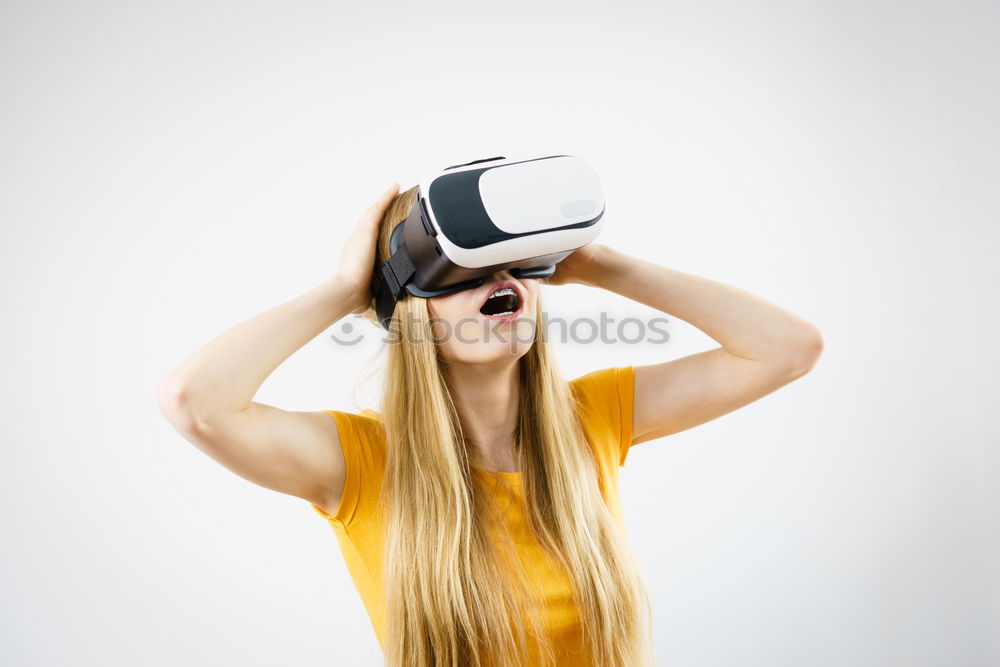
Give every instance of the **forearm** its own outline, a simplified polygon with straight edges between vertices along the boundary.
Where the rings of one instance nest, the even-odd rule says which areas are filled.
[[[229,329],[212,340],[173,370],[163,381],[159,390],[160,395],[169,391],[175,409],[182,409],[202,421],[217,414],[247,409],[265,379],[292,354],[350,312],[351,288],[334,276],[305,293],[259,314]]]
[[[729,285],[629,256],[606,246],[599,246],[584,274],[586,284],[611,291],[686,321],[709,335],[732,354],[747,359],[771,361],[795,365],[811,363],[810,359],[822,345],[822,336],[818,329],[806,320],[746,291]]]

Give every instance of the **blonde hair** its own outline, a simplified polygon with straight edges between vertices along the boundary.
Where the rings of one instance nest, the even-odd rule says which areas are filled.
[[[527,662],[529,641],[550,664],[555,664],[551,643],[546,639],[530,585],[507,539],[493,538],[490,527],[505,526],[488,485],[472,470],[459,419],[434,342],[427,334],[428,300],[406,296],[397,303],[391,330],[381,415],[387,442],[387,459],[380,506],[387,524],[383,570],[386,595],[385,663],[392,667],[520,667]],[[541,546],[570,579],[583,628],[584,649],[594,667],[616,667],[652,664],[650,600],[641,570],[624,533],[602,500],[594,454],[586,442],[567,382],[559,374],[543,336],[539,335],[519,361],[520,402],[514,449],[523,478],[526,521]],[[407,215],[417,195],[416,186],[396,196],[381,222],[371,294],[376,293],[380,280],[378,263],[388,257],[389,234]],[[375,322],[374,301],[365,316]]]

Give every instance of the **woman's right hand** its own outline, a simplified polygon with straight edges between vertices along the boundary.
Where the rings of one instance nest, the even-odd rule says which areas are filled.
[[[398,193],[399,184],[395,183],[366,209],[342,248],[340,261],[335,275],[340,282],[349,287],[350,297],[347,304],[351,313],[362,313],[367,309],[370,302],[370,287],[375,258],[379,227],[387,208]]]

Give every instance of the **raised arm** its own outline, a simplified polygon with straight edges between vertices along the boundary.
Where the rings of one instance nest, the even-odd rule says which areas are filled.
[[[396,184],[367,209],[342,250],[339,268],[331,277],[305,293],[255,316],[221,333],[164,377],[157,386],[156,399],[161,412],[181,435],[231,471],[259,485],[308,500],[325,509],[337,507],[344,484],[344,462],[335,421],[322,411],[308,412],[288,411],[252,400],[264,380],[291,355],[348,313],[364,311],[369,301],[369,289],[378,225],[387,206],[399,190]]]
[[[557,273],[548,281],[556,284],[574,282],[606,289],[686,321],[715,339],[721,347],[661,363],[635,367],[633,416],[633,444],[666,436],[717,418],[761,398],[808,372],[818,360],[824,345],[821,331],[808,321],[742,289],[632,257],[605,246],[593,244],[578,250],[558,265]]]

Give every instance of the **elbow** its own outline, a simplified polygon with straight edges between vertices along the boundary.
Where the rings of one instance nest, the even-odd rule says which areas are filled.
[[[812,370],[822,354],[825,344],[825,339],[821,330],[810,324],[796,337],[796,342],[790,346],[789,362],[793,373],[796,377],[804,375]]]
[[[203,425],[198,417],[189,400],[190,395],[188,386],[180,379],[169,374],[159,382],[156,388],[155,397],[157,406],[161,413],[174,428],[183,434],[196,433],[203,429]]]

